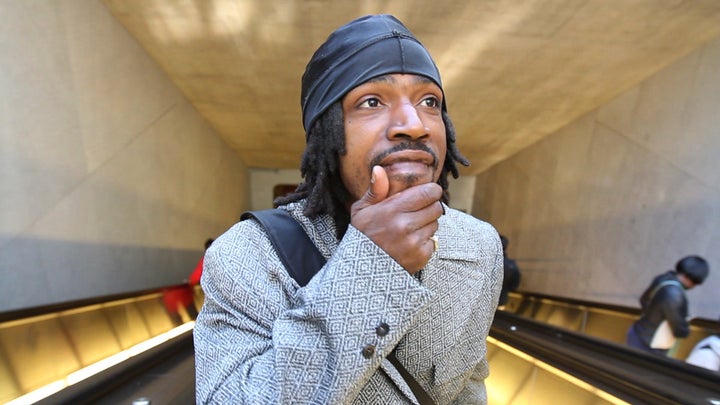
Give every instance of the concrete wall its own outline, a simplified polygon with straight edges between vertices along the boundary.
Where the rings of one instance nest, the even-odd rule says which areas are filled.
[[[275,186],[281,184],[299,184],[302,180],[300,170],[282,169],[284,170],[250,169],[250,180],[252,189],[251,206],[251,210],[259,210],[268,209],[273,207],[273,191]]]
[[[678,61],[648,80],[540,142],[478,176],[473,214],[489,221],[510,238],[509,254],[517,259],[523,274],[521,289],[556,295],[639,307],[636,299],[655,275],[671,268],[680,257],[690,254],[700,254],[710,261],[711,275],[705,284],[689,292],[691,314],[716,319],[720,312],[720,185],[720,40],[715,40]]]
[[[248,170],[101,3],[94,1],[42,1],[4,1],[0,11],[0,200],[0,311],[180,283],[192,270],[202,252],[204,240],[227,229],[249,205]]]

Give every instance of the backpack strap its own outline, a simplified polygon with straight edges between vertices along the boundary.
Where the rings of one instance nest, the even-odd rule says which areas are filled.
[[[683,290],[683,286],[682,285],[679,281],[675,280],[666,280],[657,284],[653,289],[649,295],[647,302],[650,304],[657,293],[660,290],[666,286],[673,285],[674,285]]]
[[[241,220],[251,218],[257,221],[265,230],[274,248],[291,277],[303,288],[310,280],[324,265],[326,260],[311,240],[300,224],[287,211],[279,209],[267,209],[269,210],[247,211],[241,215]]]

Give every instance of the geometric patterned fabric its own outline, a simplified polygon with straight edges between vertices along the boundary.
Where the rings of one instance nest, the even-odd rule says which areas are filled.
[[[484,381],[488,374],[485,342],[495,311],[501,285],[503,256],[498,235],[491,225],[446,206],[436,234],[440,247],[417,277],[412,276],[363,234],[350,225],[342,240],[337,240],[333,220],[325,215],[312,220],[302,215],[302,201],[281,207],[298,220],[328,263],[301,289],[287,272],[261,226],[255,221],[241,221],[220,236],[205,253],[205,266],[201,280],[205,301],[194,330],[196,361],[196,390],[198,403],[237,404],[386,404],[417,403],[411,391],[395,368],[385,357],[396,347],[396,357],[439,404],[486,404]]]

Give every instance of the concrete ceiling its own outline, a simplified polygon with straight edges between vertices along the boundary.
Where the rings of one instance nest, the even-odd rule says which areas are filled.
[[[212,126],[251,168],[297,168],[305,144],[300,115],[300,79],[307,61],[332,30],[358,16],[374,13],[391,13],[401,19],[429,49],[441,70],[449,110],[458,132],[460,149],[473,163],[463,174],[474,175],[543,138],[634,86],[692,50],[720,35],[720,0],[457,0],[441,2],[425,0],[361,1],[272,0],[103,0],[107,7],[163,69]]]

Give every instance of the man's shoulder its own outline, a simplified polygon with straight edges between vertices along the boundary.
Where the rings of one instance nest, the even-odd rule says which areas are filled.
[[[206,251],[205,258],[214,257],[218,255],[229,256],[234,256],[240,252],[246,252],[250,249],[265,249],[269,243],[264,230],[260,224],[253,220],[242,220],[237,222],[216,238],[212,245]]]
[[[278,206],[277,209],[281,210],[286,211],[297,221],[302,224],[306,228],[313,227],[315,221],[304,214],[305,205],[307,200],[303,199],[296,202],[287,203],[289,204]],[[325,216],[321,215],[321,222]]]
[[[314,218],[310,218],[303,213],[306,204],[306,200],[302,200],[278,207],[278,209],[284,210],[290,213],[293,218],[300,223],[303,228],[310,238],[325,257],[329,257],[337,246],[338,242],[336,235],[336,227],[333,218],[326,214],[321,214]]]
[[[502,251],[499,236],[494,227],[488,223],[468,214],[446,206],[445,214],[439,220],[440,227],[438,231],[441,241],[441,245],[448,243],[449,247],[443,251],[450,257],[461,257],[464,255],[470,255],[467,257],[502,256]]]
[[[277,210],[285,211],[303,227],[307,233],[312,234],[311,229],[318,227],[318,223],[324,223],[328,221],[327,216],[320,216],[319,218],[313,219],[306,216],[303,211],[304,211],[306,200],[302,198],[302,200],[290,203],[276,207]],[[235,225],[236,230],[242,231],[244,226],[242,222],[256,223],[250,227],[259,226],[261,232],[264,232],[264,228],[257,223],[257,221],[251,221],[245,220],[240,223]]]

